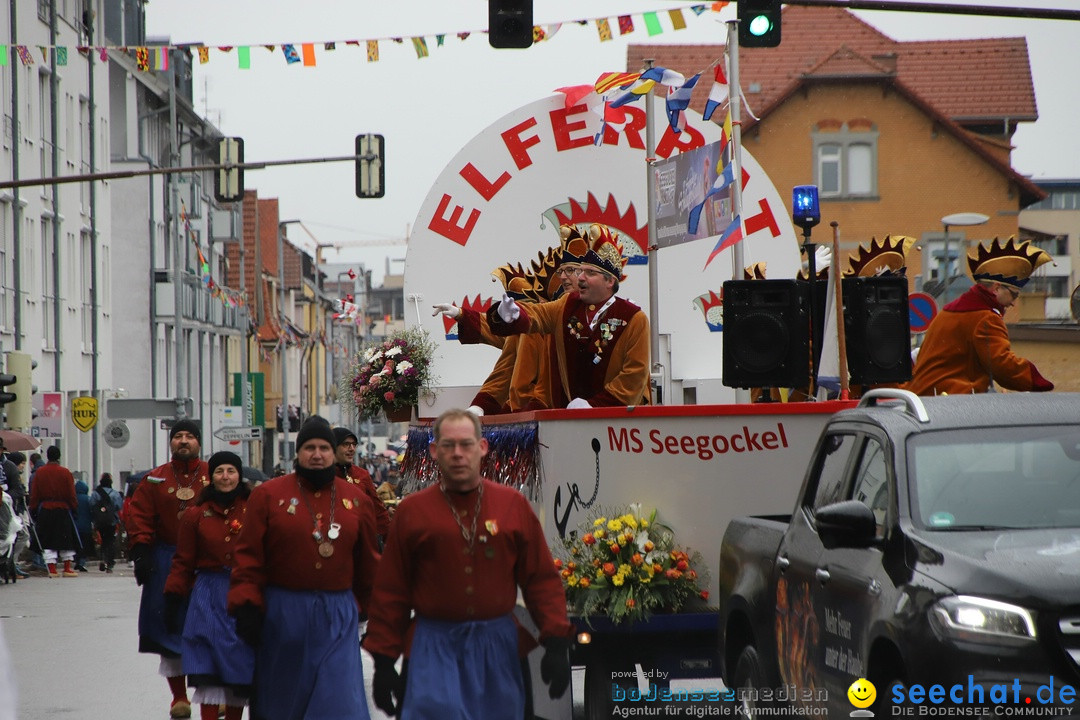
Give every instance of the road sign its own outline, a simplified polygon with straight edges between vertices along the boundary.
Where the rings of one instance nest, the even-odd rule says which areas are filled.
[[[109,422],[105,427],[103,432],[105,441],[108,446],[114,448],[122,448],[130,441],[130,432],[124,420],[117,419]]]
[[[909,298],[909,309],[910,331],[914,333],[925,332],[938,311],[935,300],[929,295],[922,293],[910,293]]]
[[[242,441],[253,441],[262,439],[262,432],[263,428],[258,426],[232,426],[228,427],[222,427],[212,433],[218,439],[229,442]]]
[[[136,419],[166,417],[175,417],[177,408],[175,399],[137,398],[109,398],[106,403],[107,407],[107,414],[110,418],[131,419]],[[185,416],[190,418],[193,414],[193,400],[189,398],[184,398]]]

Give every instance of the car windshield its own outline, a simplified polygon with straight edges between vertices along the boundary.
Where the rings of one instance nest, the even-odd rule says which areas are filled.
[[[912,516],[916,524],[926,529],[947,531],[1031,528],[1080,528],[1080,426],[1056,426],[979,428],[928,433],[913,436],[908,445],[908,470],[910,478]]]

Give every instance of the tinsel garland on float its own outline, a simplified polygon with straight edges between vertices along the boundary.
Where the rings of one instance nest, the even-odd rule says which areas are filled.
[[[531,501],[540,501],[542,471],[540,459],[537,422],[487,426],[482,433],[489,443],[489,450],[481,464],[481,474],[491,480],[517,489]],[[430,457],[428,448],[433,439],[432,426],[414,426],[409,429],[406,442],[405,456],[401,466],[401,479],[400,491],[403,496],[427,486],[435,481],[438,475],[437,463]]]

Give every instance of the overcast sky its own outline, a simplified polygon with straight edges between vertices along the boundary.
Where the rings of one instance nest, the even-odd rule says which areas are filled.
[[[650,0],[535,0],[535,24],[565,23],[554,38],[526,50],[492,50],[481,32],[462,40],[456,34],[487,28],[487,0],[227,0],[155,0],[146,6],[148,35],[170,37],[174,43],[200,43],[213,46],[251,45],[251,70],[238,70],[236,55],[211,51],[209,64],[196,66],[194,105],[228,135],[243,137],[247,161],[351,155],[356,133],[377,132],[386,137],[386,198],[362,201],[354,196],[353,163],[294,166],[247,173],[246,185],[265,197],[280,197],[283,219],[300,219],[320,243],[340,245],[341,250],[324,249],[323,261],[365,264],[380,279],[388,258],[404,258],[404,240],[433,181],[460,147],[501,116],[562,86],[592,83],[602,71],[625,70],[628,43],[723,43],[726,20],[735,18],[734,6],[697,16],[685,10],[687,29],[674,32],[665,10],[687,4]],[[1080,22],[869,11],[857,11],[863,19],[897,40],[1026,36],[1040,117],[1036,124],[1024,123],[1015,135],[1014,168],[1035,178],[1080,178],[1080,84],[1075,77]],[[315,42],[317,66],[287,65],[279,48],[272,53],[261,45]],[[1080,9],[1077,0],[951,0],[965,4]],[[573,20],[609,17],[617,38],[600,43],[595,24],[579,25]],[[650,38],[643,27],[642,12],[661,10],[663,34]],[[368,63],[364,46],[345,46],[344,41],[380,39],[380,62]],[[618,37],[616,16],[631,14],[636,32]],[[410,38],[425,35],[430,55],[419,60]],[[298,227],[289,238],[309,250],[314,242]],[[321,44],[337,41],[337,50],[326,53]],[[436,47],[436,34],[446,34],[443,47]]]

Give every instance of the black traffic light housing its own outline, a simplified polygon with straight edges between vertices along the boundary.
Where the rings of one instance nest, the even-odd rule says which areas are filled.
[[[737,0],[738,36],[738,42],[741,47],[776,47],[780,45],[781,39],[781,0]]]
[[[522,49],[531,47],[533,43],[533,9],[532,0],[488,0],[489,8],[488,41],[491,47],[501,49],[515,48]]]
[[[384,136],[377,134],[362,134],[355,137],[355,193],[358,198],[380,198],[385,196],[385,145]]]
[[[18,378],[14,374],[0,374],[0,405],[4,405],[15,402],[18,398],[16,393],[6,391],[4,388],[14,385],[18,382]]]

